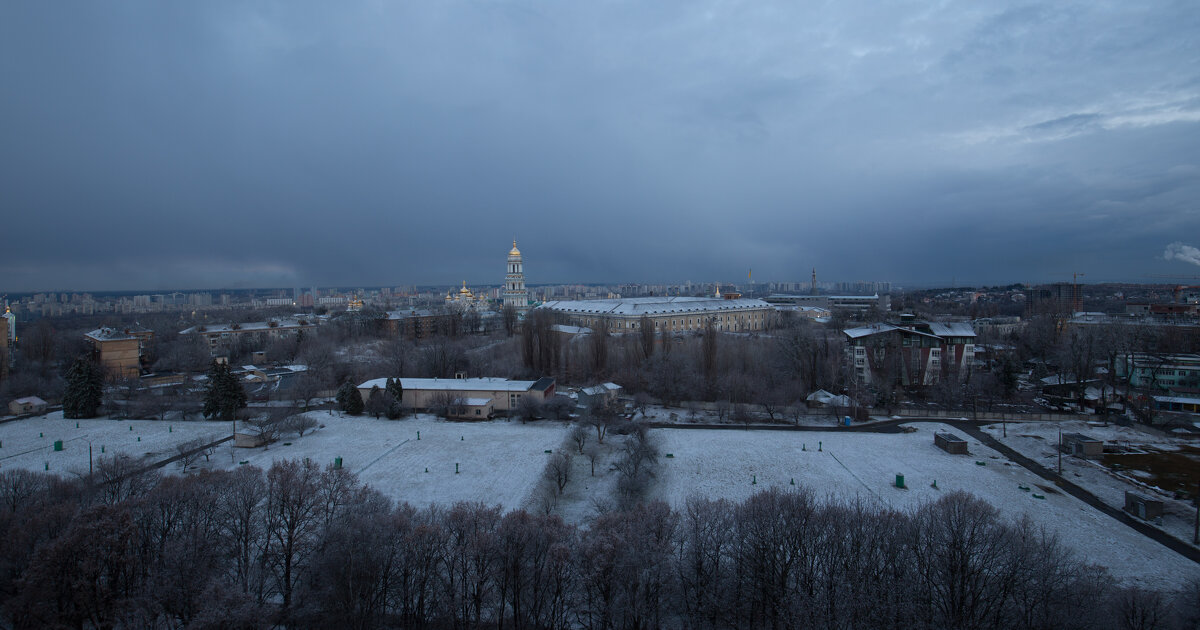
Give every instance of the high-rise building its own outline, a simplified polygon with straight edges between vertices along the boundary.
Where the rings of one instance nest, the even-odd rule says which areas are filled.
[[[503,304],[506,308],[510,306],[522,313],[528,310],[528,293],[525,286],[522,255],[514,239],[512,248],[508,254],[507,263],[507,269],[503,299]]]

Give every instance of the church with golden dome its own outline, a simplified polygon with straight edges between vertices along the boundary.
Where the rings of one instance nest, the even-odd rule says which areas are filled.
[[[463,285],[457,292],[449,291],[445,298],[446,306],[458,309],[467,310],[483,311],[488,310],[487,296],[482,293],[476,296],[467,286],[464,280]]]
[[[503,308],[513,307],[517,312],[523,314],[529,310],[529,299],[525,284],[522,255],[514,238],[512,249],[508,252],[506,277],[503,293]]]

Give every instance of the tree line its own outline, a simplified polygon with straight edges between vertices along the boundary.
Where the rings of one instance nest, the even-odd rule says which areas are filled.
[[[475,503],[420,508],[394,503],[341,468],[321,467],[311,461],[278,461],[267,471],[252,467],[186,476],[159,476],[111,458],[103,460],[95,477],[75,480],[18,470],[0,472],[0,612],[9,627],[288,628],[1148,628],[1193,628],[1200,619],[1200,592],[1194,582],[1173,593],[1122,588],[1102,569],[1089,565],[1029,520],[1005,521],[993,507],[967,494],[954,493],[910,511],[896,511],[863,501],[819,499],[809,490],[765,490],[741,502],[692,498],[675,511],[658,501],[598,513],[585,527],[567,524],[557,517]]]

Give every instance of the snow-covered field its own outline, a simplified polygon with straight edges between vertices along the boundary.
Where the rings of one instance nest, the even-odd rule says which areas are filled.
[[[274,460],[309,458],[324,466],[341,456],[344,467],[358,474],[359,478],[393,499],[423,506],[436,502],[479,501],[511,507],[523,506],[550,457],[544,452],[561,446],[566,430],[561,422],[545,422],[526,424],[501,420],[482,423],[452,423],[424,415],[398,421],[312,412],[311,416],[325,426],[298,438],[294,433],[286,434],[268,448],[242,449],[226,444],[218,447],[208,462],[194,462],[197,467],[228,469],[246,463],[267,469]],[[0,470],[14,467],[49,471],[66,475],[88,472],[88,442],[93,444],[93,456],[124,454],[152,463],[176,455],[175,445],[199,438],[211,441],[230,435],[231,422],[170,422],[97,419],[63,421],[60,411],[47,416],[0,424]],[[65,442],[62,452],[52,451],[56,439]],[[165,472],[180,472],[177,463],[165,467]]]
[[[657,430],[663,452],[674,456],[662,459],[655,496],[678,506],[690,495],[743,499],[758,489],[805,484],[819,494],[840,498],[856,496],[900,509],[910,508],[954,490],[966,490],[999,508],[1009,518],[1028,516],[1057,535],[1090,562],[1108,567],[1117,578],[1142,586],[1175,587],[1187,576],[1200,576],[1200,566],[1056,489],[1045,481],[960,433],[969,443],[970,455],[950,455],[933,445],[933,431],[940,429],[958,433],[943,425],[919,424],[916,433],[902,434]],[[904,474],[906,490],[895,488],[896,474]]]
[[[932,434],[944,425],[918,424],[916,433],[898,434],[661,429],[651,431],[662,453],[651,496],[677,506],[693,495],[740,500],[761,489],[805,484],[819,494],[837,498],[858,497],[900,509],[911,508],[954,490],[967,490],[994,505],[1010,518],[1028,515],[1090,561],[1107,567],[1121,580],[1150,587],[1173,587],[1189,576],[1200,576],[1200,567],[1068,495],[967,437],[971,455],[950,455],[934,446]],[[309,458],[325,466],[341,456],[344,466],[390,498],[420,506],[468,501],[540,510],[535,491],[549,456],[545,451],[562,449],[569,430],[562,422],[524,423],[501,420],[479,423],[450,423],[427,415],[396,421],[313,412],[312,417],[324,425],[301,438],[289,433],[267,449],[236,449],[224,444],[206,461],[196,466],[233,469],[243,462],[265,468],[278,459]],[[16,467],[67,474],[86,471],[89,440],[96,455],[122,453],[151,462],[172,456],[176,444],[200,438],[213,439],[229,435],[230,423],[106,420],[64,420],[58,414],[0,424],[0,470]],[[574,476],[555,509],[571,522],[583,522],[593,511],[593,500],[610,498],[616,475],[603,460],[592,478],[586,457],[573,457]],[[1016,431],[1010,423],[1008,444],[1045,458],[1045,439],[1017,437],[1037,430],[1032,425]],[[1119,500],[1116,485],[1105,489],[1085,476],[1078,479],[1106,500]],[[906,489],[895,488],[896,474],[904,474]],[[610,435],[607,448],[615,448],[623,438]],[[53,452],[53,441],[64,440],[64,451]],[[1108,440],[1108,434],[1088,427],[1087,432]],[[179,465],[171,464],[164,471],[180,472]]]
[[[231,424],[224,422],[164,422],[140,420],[114,420],[106,419],[64,420],[60,411],[44,416],[0,424],[0,469],[17,468],[44,470],[67,476],[87,473],[89,459],[88,446],[92,445],[93,456],[122,454],[151,463],[176,455],[175,445],[198,439],[211,441],[230,435]],[[63,441],[63,451],[54,451],[54,441]]]
[[[1033,422],[1029,423],[1008,423],[1006,437],[1004,428],[999,424],[988,426],[984,430],[1006,445],[1050,469],[1056,469],[1059,457],[1056,448],[1059,430],[1065,433],[1081,433],[1108,443],[1116,442],[1135,448],[1171,450],[1189,442],[1136,425],[1124,427],[1113,424],[1104,426],[1081,422]],[[1165,514],[1161,528],[1184,542],[1190,542],[1194,528],[1195,508],[1188,502],[1173,499],[1171,493],[1162,491],[1138,477],[1144,475],[1138,470],[1114,471],[1097,462],[1063,455],[1063,475],[1110,505],[1119,508],[1124,506],[1124,492],[1130,491],[1164,501]]]
[[[318,412],[310,415],[326,426],[297,439],[293,432],[266,449],[236,449],[233,454],[237,459],[265,469],[275,460],[309,458],[325,466],[341,456],[344,467],[357,474],[361,480],[395,500],[423,507],[435,502],[448,505],[460,501],[476,501],[513,508],[522,506],[538,480],[549,456],[544,450],[558,450],[567,430],[561,422],[522,423],[502,420],[477,423],[448,422],[426,415],[395,421],[365,417],[345,417]],[[230,465],[229,449],[223,449],[223,457],[213,457],[226,467]]]

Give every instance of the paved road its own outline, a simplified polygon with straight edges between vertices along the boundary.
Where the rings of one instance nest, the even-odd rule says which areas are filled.
[[[748,425],[649,423],[652,428],[677,429],[751,430],[798,431],[899,433],[903,424],[928,423],[939,423],[948,425],[964,432],[1038,476],[1054,483],[1061,489],[1096,509],[1191,560],[1200,564],[1200,550],[1138,519],[1118,508],[1108,505],[1093,494],[1000,442],[979,428],[995,422],[929,417],[910,417],[847,426]]]

